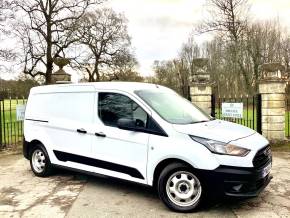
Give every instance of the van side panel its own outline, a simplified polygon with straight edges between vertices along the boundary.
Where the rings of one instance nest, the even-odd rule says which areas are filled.
[[[59,164],[60,163],[52,151],[54,150],[68,152],[81,155],[90,155],[91,151],[91,135],[89,134],[93,124],[95,92],[71,92],[69,93],[50,93],[34,94],[30,95],[26,109],[24,127],[24,134],[26,141],[38,140],[42,142],[46,148],[50,156],[52,164],[53,163]],[[76,131],[79,129],[87,129],[88,134],[82,134]]]

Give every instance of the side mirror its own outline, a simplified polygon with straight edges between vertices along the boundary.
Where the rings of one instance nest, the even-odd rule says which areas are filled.
[[[121,129],[128,130],[136,130],[136,125],[134,120],[126,118],[122,118],[118,119],[117,123],[117,127]]]

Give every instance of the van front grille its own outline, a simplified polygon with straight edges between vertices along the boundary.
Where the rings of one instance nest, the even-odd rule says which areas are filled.
[[[258,151],[253,160],[253,164],[255,168],[260,168],[264,166],[270,162],[272,158],[271,149],[270,150],[270,145],[267,145],[267,146]]]

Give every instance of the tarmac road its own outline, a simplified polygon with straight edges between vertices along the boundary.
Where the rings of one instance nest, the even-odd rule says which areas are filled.
[[[30,169],[29,162],[20,155],[0,155],[0,217],[51,217],[55,218],[62,217],[182,217],[290,217],[290,153],[274,153],[273,168],[271,172],[274,178],[266,189],[256,198],[235,202],[221,202],[195,213],[182,214],[172,212],[165,207],[152,188],[111,178],[86,176],[67,171],[58,171],[57,174],[48,178],[39,178],[34,176]]]

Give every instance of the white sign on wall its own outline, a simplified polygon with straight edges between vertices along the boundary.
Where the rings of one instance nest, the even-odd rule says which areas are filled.
[[[25,110],[26,105],[16,105],[16,119],[19,120],[24,120]]]
[[[236,118],[243,118],[243,103],[222,103],[222,115],[223,117]]]

